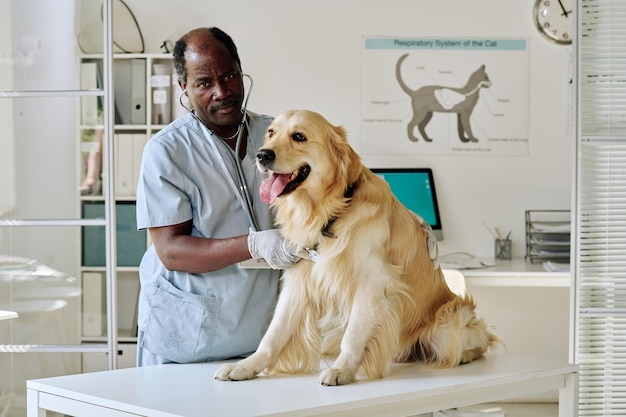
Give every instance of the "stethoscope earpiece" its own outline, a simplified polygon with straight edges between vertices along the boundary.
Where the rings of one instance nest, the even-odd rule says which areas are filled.
[[[186,110],[190,112],[192,112],[192,109],[189,108],[183,103],[182,98],[183,96],[187,96],[187,91],[186,89],[182,91],[181,92],[179,95],[178,100],[181,106]]]

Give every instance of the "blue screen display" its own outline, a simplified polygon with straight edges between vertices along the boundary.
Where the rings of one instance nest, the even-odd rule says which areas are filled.
[[[372,169],[372,171],[383,178],[389,185],[391,190],[398,200],[410,210],[418,214],[434,228],[441,229],[441,224],[431,169]]]

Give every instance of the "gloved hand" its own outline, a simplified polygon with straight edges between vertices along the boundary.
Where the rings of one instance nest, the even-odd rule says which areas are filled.
[[[439,268],[440,265],[438,259],[438,247],[436,238],[431,226],[420,216],[416,213],[412,212],[412,213],[416,218],[427,236],[427,244],[429,256],[433,262],[433,266],[435,270]]]
[[[248,236],[248,248],[250,253],[254,259],[258,259],[262,258],[274,269],[286,269],[301,259],[296,255],[296,248],[289,244],[281,237],[278,229],[270,229],[256,232],[251,230]]]

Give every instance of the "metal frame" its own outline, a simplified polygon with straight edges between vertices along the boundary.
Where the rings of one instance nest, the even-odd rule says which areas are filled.
[[[89,345],[0,345],[0,353],[107,353],[109,369],[116,369],[116,364],[118,336],[117,331],[117,279],[116,266],[117,262],[115,249],[116,233],[116,217],[114,195],[114,180],[113,143],[114,113],[113,84],[112,0],[103,0],[102,14],[103,24],[103,63],[104,67],[103,82],[103,91],[60,90],[56,91],[0,91],[0,98],[27,97],[48,97],[71,96],[83,97],[92,96],[103,96],[104,110],[103,166],[106,170],[107,176],[106,186],[103,190],[106,220],[92,219],[65,219],[53,220],[43,219],[31,220],[20,219],[0,220],[0,227],[66,226],[105,226],[106,267],[107,343]]]

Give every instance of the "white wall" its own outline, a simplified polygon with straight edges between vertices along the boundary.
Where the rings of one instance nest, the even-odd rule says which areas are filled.
[[[524,213],[525,209],[568,209],[570,205],[572,135],[567,127],[569,64],[571,47],[550,44],[537,33],[532,20],[533,2],[528,0],[410,0],[322,0],[309,2],[286,0],[242,0],[226,2],[191,0],[180,2],[125,0],[136,16],[144,36],[147,52],[160,52],[159,47],[165,39],[177,37],[186,30],[200,26],[218,26],[230,34],[238,45],[244,70],[254,76],[255,84],[249,107],[254,111],[271,114],[294,108],[307,108],[323,113],[332,123],[345,125],[358,152],[360,129],[360,59],[362,36],[451,37],[504,37],[529,39],[530,65],[529,156],[501,157],[473,156],[443,156],[369,157],[364,161],[371,166],[424,166],[433,168],[440,202],[445,239],[440,245],[441,254],[464,250],[479,256],[493,256],[493,239],[482,223],[512,232],[515,256],[524,256]]]

